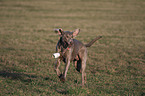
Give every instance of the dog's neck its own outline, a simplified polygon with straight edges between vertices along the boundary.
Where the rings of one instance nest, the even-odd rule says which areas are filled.
[[[67,50],[69,50],[73,44],[73,40],[68,44],[67,42],[62,39],[62,37],[60,37],[59,44],[61,52],[61,57],[63,57]]]

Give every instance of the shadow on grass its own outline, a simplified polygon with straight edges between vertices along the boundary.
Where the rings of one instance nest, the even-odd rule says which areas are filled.
[[[143,92],[142,91],[141,96],[145,96],[145,92]]]
[[[64,89],[56,89],[56,92],[60,94],[66,95],[69,94],[69,91],[68,91]]]
[[[66,95],[70,94],[69,91],[70,87],[69,89],[68,84],[60,81],[61,82],[55,82],[57,83],[50,87],[52,88],[50,89],[54,89],[57,93],[64,95]]]
[[[34,78],[38,78],[37,77],[36,75],[30,75],[22,73],[16,73],[3,70],[4,71],[0,71],[0,76],[3,77],[8,78],[14,80],[21,80],[23,82],[28,82],[29,83],[33,81],[30,79]],[[24,77],[26,78],[28,79],[24,79]]]
[[[63,95],[67,95],[71,93],[69,93],[69,89],[65,84],[63,87],[62,83],[58,86],[59,85],[54,85],[53,87],[56,92]]]

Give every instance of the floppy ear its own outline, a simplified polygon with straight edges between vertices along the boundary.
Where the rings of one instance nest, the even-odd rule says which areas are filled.
[[[60,28],[58,29],[54,29],[55,32],[59,34],[60,37],[63,33],[63,30]]]
[[[81,29],[76,29],[73,33],[73,37],[75,37],[79,34],[80,30]]]

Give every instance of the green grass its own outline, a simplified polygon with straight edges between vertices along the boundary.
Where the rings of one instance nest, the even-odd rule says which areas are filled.
[[[0,69],[0,95],[3,96],[15,95],[16,96],[36,96],[40,95],[44,96],[48,95],[53,96],[61,96],[65,95],[70,96],[139,96],[145,96],[145,28],[144,23],[145,25],[145,5],[144,7],[145,1],[143,0],[72,0],[11,0],[0,0]],[[54,70],[54,63],[55,59],[51,57],[55,51],[55,47],[59,37],[52,29],[61,28],[65,30],[73,31],[77,28],[81,28],[81,33],[75,38],[85,43],[89,42],[92,39],[99,35],[104,36],[90,48],[88,48],[88,58],[86,71],[87,75],[87,82],[84,88],[80,87],[81,81],[81,74],[76,71],[72,63],[68,72],[67,79],[65,83],[61,83],[58,78]],[[62,62],[61,70],[63,70],[64,65]]]

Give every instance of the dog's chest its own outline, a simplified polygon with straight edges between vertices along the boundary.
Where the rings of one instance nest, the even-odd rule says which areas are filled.
[[[83,44],[79,41],[75,39],[73,39],[73,44],[70,46],[64,46],[65,44],[64,43],[60,43],[59,41],[58,46],[58,50],[57,51],[61,52],[63,56],[63,59],[70,58],[71,58],[71,61],[73,61],[78,54],[80,49],[82,48]]]

